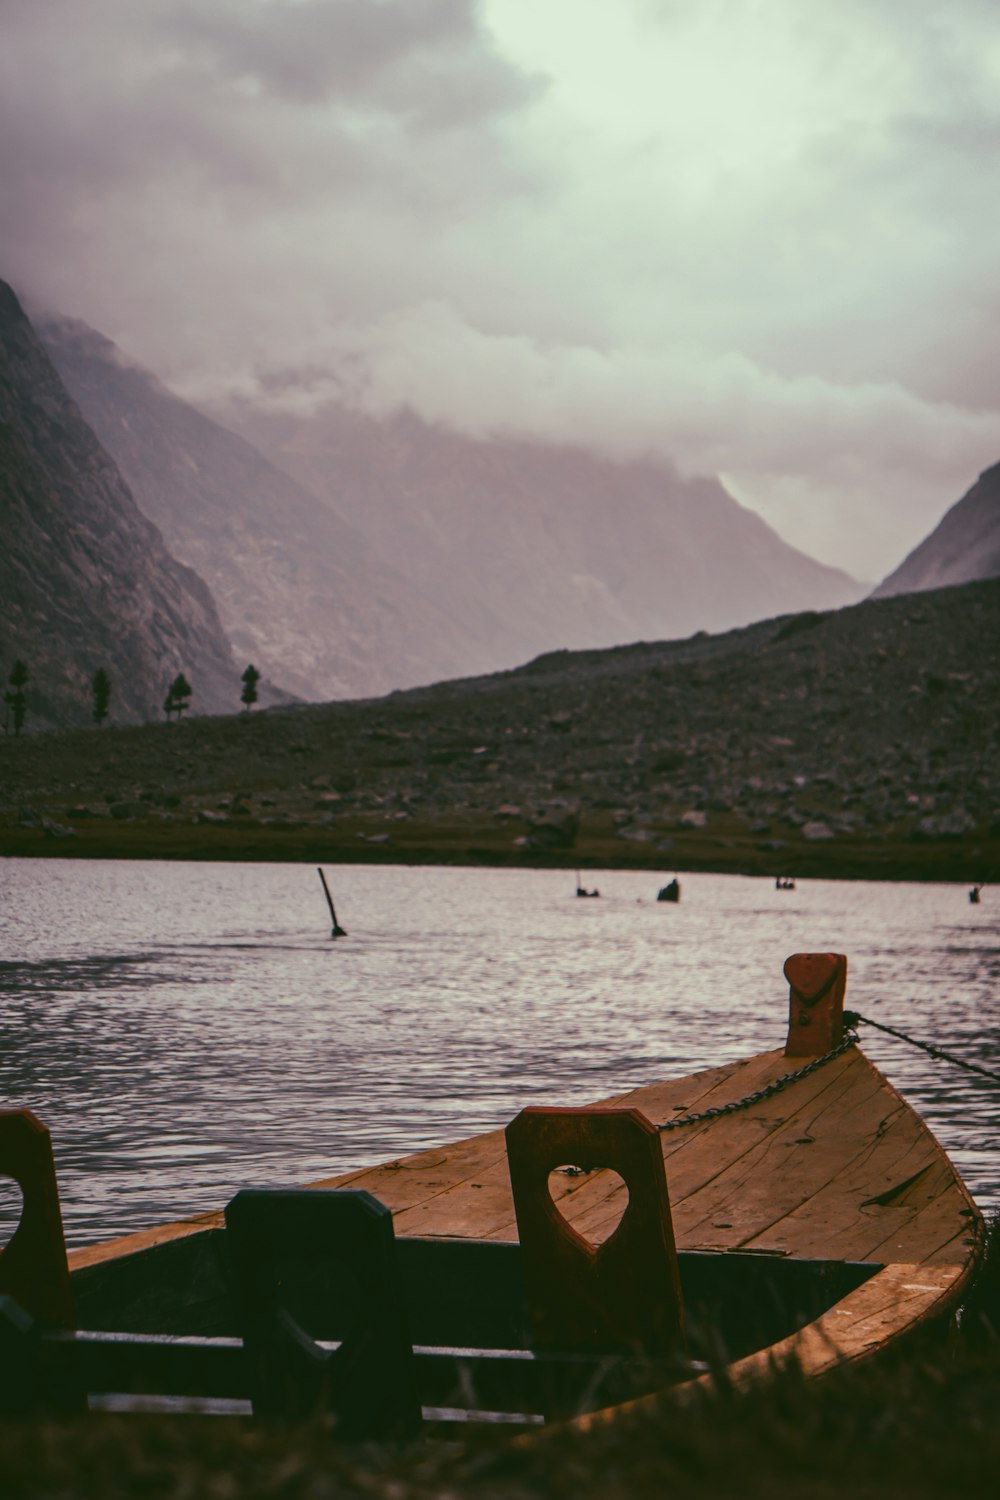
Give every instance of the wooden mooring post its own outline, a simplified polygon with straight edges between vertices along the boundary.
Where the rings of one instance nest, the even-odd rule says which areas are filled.
[[[322,868],[319,867],[318,871],[329,908],[332,922],[331,938],[335,939],[338,937],[347,935],[346,930],[341,927],[338,921],[333,900]]]

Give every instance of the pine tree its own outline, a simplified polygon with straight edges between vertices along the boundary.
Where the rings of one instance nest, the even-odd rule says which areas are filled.
[[[92,679],[93,711],[93,718],[96,725],[100,726],[108,715],[111,690],[111,681],[106,671],[102,668],[96,671]]]
[[[192,689],[183,672],[177,674],[171,686],[170,692],[173,699],[175,710],[179,716],[189,707],[188,701],[192,695]]]
[[[187,700],[191,697],[193,691],[184,674],[180,672],[169,686],[163,706],[164,711],[168,718],[175,712],[179,717],[189,705]]]
[[[249,713],[252,705],[258,698],[257,686],[260,674],[253,664],[249,664],[242,675],[243,688],[241,696],[241,700],[245,707],[245,712]]]

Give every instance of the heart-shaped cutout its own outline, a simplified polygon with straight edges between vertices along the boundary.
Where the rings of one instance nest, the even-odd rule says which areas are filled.
[[[592,1250],[597,1250],[612,1237],[621,1223],[629,1205],[629,1189],[623,1178],[611,1168],[585,1168],[572,1164],[564,1164],[553,1169],[548,1176],[548,1189],[553,1203],[559,1214]]]
[[[0,1252],[9,1244],[19,1226],[23,1209],[23,1195],[19,1184],[11,1177],[0,1177]]]

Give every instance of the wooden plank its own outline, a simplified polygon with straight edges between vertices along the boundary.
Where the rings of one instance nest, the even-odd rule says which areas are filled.
[[[919,1258],[954,1259],[953,1245],[964,1237],[979,1213],[933,1135],[886,1081],[880,1079],[879,1100],[896,1102],[896,1109],[877,1130],[869,1149],[856,1150],[814,1195],[746,1243],[756,1248],[781,1249],[799,1255],[836,1254],[848,1259],[903,1261]],[[863,1145],[872,1120],[864,1108],[847,1114],[845,1128],[855,1137],[860,1134]],[[837,1141],[830,1142],[827,1154],[836,1149]],[[837,1135],[843,1144],[843,1129]]]
[[[691,1363],[683,1360],[657,1360],[537,1351],[416,1348],[416,1374],[423,1407],[470,1408],[486,1412],[504,1412],[569,1417],[586,1410],[635,1398],[639,1394],[656,1391],[691,1377]]]
[[[672,1353],[683,1347],[683,1307],[659,1133],[637,1109],[542,1108],[535,1106],[523,1110],[506,1129],[508,1159],[516,1209],[524,1285],[534,1345],[561,1349],[630,1350],[652,1356]],[[622,1180],[626,1208],[617,1234],[598,1248],[586,1240],[553,1205],[548,1182],[554,1168],[566,1160],[610,1169],[604,1176]]]
[[[97,1330],[155,1334],[230,1335],[239,1331],[230,1293],[224,1234],[222,1227],[172,1239],[163,1239],[114,1259],[105,1259],[85,1266],[72,1275],[72,1287],[79,1320],[84,1327]]]
[[[132,1335],[84,1331],[48,1334],[44,1339],[49,1356],[57,1355],[78,1386],[89,1393],[160,1394],[181,1397],[246,1399],[249,1395],[249,1384],[242,1342],[234,1338],[206,1339]]]
[[[805,1377],[815,1377],[846,1361],[860,1361],[874,1356],[903,1329],[909,1331],[952,1309],[959,1302],[970,1274],[968,1263],[929,1267],[919,1264],[890,1264],[863,1285],[839,1301],[836,1306],[789,1337],[729,1365],[726,1374],[738,1390],[768,1378],[776,1367],[795,1362]],[[624,1405],[584,1415],[573,1424],[582,1430],[618,1417],[622,1414],[654,1410],[665,1399],[682,1401],[700,1389],[712,1386],[713,1376],[703,1376],[663,1392]]]
[[[398,1232],[415,1235],[436,1232],[447,1235],[464,1234],[474,1238],[487,1238],[491,1229],[496,1229],[498,1212],[505,1223],[512,1219],[513,1211],[502,1131],[461,1142],[445,1151],[427,1152],[402,1161],[352,1174],[349,1180],[334,1177],[312,1185],[323,1188],[342,1187],[362,1188],[374,1195],[396,1214]]]
[[[226,1207],[227,1240],[255,1414],[268,1419],[302,1420],[319,1413],[333,1414],[343,1441],[404,1439],[418,1432],[421,1418],[390,1210],[364,1191],[250,1189],[239,1192]],[[336,1348],[319,1340],[337,1340]]]
[[[948,1256],[947,1246],[962,1243],[970,1200],[947,1162],[945,1190],[919,1202],[924,1191],[916,1180],[905,1201],[863,1209],[858,1198],[875,1198],[934,1159],[944,1159],[928,1131],[857,1048],[763,1102],[724,1118],[661,1134],[678,1247],[732,1249],[744,1245],[802,1256],[843,1253],[849,1258],[918,1259],[923,1253]],[[517,1236],[501,1131],[493,1132],[315,1183],[315,1187],[364,1187],[393,1210],[398,1234],[508,1240]],[[789,1072],[789,1061],[777,1050],[670,1082],[659,1082],[617,1095],[610,1102],[637,1106],[656,1124],[676,1114],[736,1100]],[[555,1184],[554,1196],[569,1220],[594,1241],[618,1216],[615,1179],[601,1172]],[[215,1212],[70,1253],[70,1268],[75,1271],[218,1226],[222,1217]]]
[[[822,1254],[841,1254],[837,1237],[845,1225],[854,1224],[861,1202],[875,1194],[884,1181],[876,1164],[894,1158],[900,1148],[894,1128],[905,1120],[917,1125],[914,1115],[903,1111],[895,1097],[886,1095],[865,1070],[854,1067],[838,1071],[824,1070],[826,1085],[804,1108],[794,1100],[795,1086],[784,1095],[786,1116],[735,1160],[723,1165],[705,1186],[678,1205],[678,1224],[684,1243],[723,1248],[751,1244],[768,1229],[767,1246],[791,1254],[806,1253],[794,1237],[794,1213],[819,1195],[828,1194],[827,1239]],[[830,1184],[849,1182],[849,1191],[830,1196]],[[776,1236],[773,1226],[784,1219],[788,1227],[783,1238]],[[876,1258],[858,1254],[847,1258]]]
[[[319,1188],[359,1187],[371,1192],[395,1212],[400,1233],[419,1234],[431,1232],[508,1240],[514,1236],[515,1222],[507,1175],[502,1131],[495,1131],[348,1173],[313,1181],[307,1186]],[[634,1103],[655,1122],[681,1109],[698,1108],[736,1098],[788,1070],[781,1052],[773,1051],[666,1083],[658,1083],[615,1096],[606,1103]],[[68,1252],[72,1272],[163,1244],[180,1237],[222,1227],[222,1210],[194,1215],[170,1224]],[[690,1146],[694,1133],[688,1130],[664,1137],[668,1154]]]
[[[68,1265],[71,1273],[128,1255],[136,1254],[174,1240],[213,1229],[225,1227],[222,1208],[180,1219],[165,1225],[116,1237],[110,1240],[69,1250],[67,1254]]]
[[[13,1297],[30,1315],[55,1324],[72,1325],[74,1314],[50,1133],[30,1110],[0,1110],[0,1174],[13,1179],[23,1195],[23,1209],[13,1234],[5,1244],[0,1244],[0,1293]]]
[[[738,1387],[769,1369],[769,1357],[779,1365],[786,1359],[795,1358],[805,1375],[814,1375],[845,1361],[871,1357],[903,1329],[910,1330],[955,1306],[967,1269],[959,1264],[929,1268],[922,1264],[892,1264],[805,1328],[775,1346],[773,1350],[758,1353],[736,1363],[731,1372]]]
[[[477,1138],[483,1154],[471,1149],[477,1142],[463,1142],[463,1164],[468,1175],[442,1192],[439,1175],[432,1184],[433,1196],[418,1204],[411,1195],[407,1211],[399,1216],[399,1232],[419,1235],[437,1233],[506,1240],[516,1236],[516,1224],[504,1161],[490,1159],[494,1135]],[[786,1073],[789,1066],[780,1052],[774,1052],[680,1080],[680,1098],[677,1084],[656,1084],[618,1096],[607,1102],[637,1106],[655,1123],[674,1114],[730,1102]],[[728,1122],[719,1120],[662,1135],[672,1202],[676,1201],[678,1175],[682,1189],[701,1183],[705,1170],[700,1143],[709,1134],[715,1159],[717,1132]],[[601,1237],[599,1209],[596,1219],[592,1211],[614,1188],[614,1179],[599,1171],[583,1179],[568,1177],[553,1185],[553,1198],[574,1226],[596,1241]],[[379,1194],[378,1180],[367,1174],[351,1183]],[[691,1169],[678,1174],[678,1154],[684,1149],[691,1158]],[[797,1086],[809,1095],[819,1086],[806,1079]],[[618,1216],[613,1205],[608,1215],[613,1223]],[[384,1183],[394,1199],[393,1183]]]

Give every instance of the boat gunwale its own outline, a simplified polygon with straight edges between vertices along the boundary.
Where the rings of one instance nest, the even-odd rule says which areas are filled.
[[[963,1206],[956,1211],[963,1222],[923,1258],[863,1254],[852,1260],[879,1266],[870,1277],[794,1332],[725,1365],[725,1380],[740,1389],[791,1363],[806,1377],[822,1376],[837,1366],[873,1358],[888,1346],[951,1314],[959,1305],[981,1258],[985,1238],[984,1219],[949,1157],[915,1109],[898,1092],[857,1046],[839,1060],[843,1077],[857,1057],[863,1061],[876,1095],[897,1106],[920,1127],[914,1139],[930,1159],[917,1176],[938,1161],[948,1168],[941,1196],[957,1192]],[[91,1269],[127,1261],[191,1237],[224,1229],[224,1214],[221,1208],[69,1251],[68,1261],[72,1279]],[[460,1171],[453,1185],[469,1184],[467,1155],[482,1152],[495,1173],[503,1156],[503,1132],[499,1129],[307,1184],[321,1190],[364,1186],[369,1173],[434,1170],[451,1159]],[[703,1099],[738,1088],[748,1075],[789,1072],[787,1061],[778,1048],[619,1094],[601,1103],[641,1109],[640,1098],[664,1087],[675,1096],[679,1089]],[[720,1378],[711,1372],[570,1420],[584,1427],[628,1411],[646,1410],[661,1399],[687,1400]],[[800,1263],[824,1258],[747,1245],[714,1246],[688,1243],[679,1235],[677,1248],[685,1255],[709,1254],[722,1258],[786,1258]],[[664,1148],[669,1180],[671,1158],[711,1136],[717,1122],[700,1120],[664,1135]],[[510,1237],[422,1231],[413,1234],[399,1227],[398,1238],[502,1244]],[[851,1257],[833,1254],[824,1259],[849,1265]],[[797,1085],[792,1082],[782,1100],[787,1103]],[[393,1211],[394,1221],[408,1213],[405,1207]],[[783,1130],[786,1121],[780,1116],[772,1131]],[[887,1227],[886,1247],[896,1233]],[[766,1136],[751,1141],[749,1151]]]

